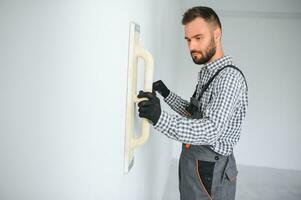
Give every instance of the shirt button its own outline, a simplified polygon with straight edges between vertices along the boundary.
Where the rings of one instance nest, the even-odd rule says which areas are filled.
[[[219,160],[219,156],[215,156],[215,160]]]

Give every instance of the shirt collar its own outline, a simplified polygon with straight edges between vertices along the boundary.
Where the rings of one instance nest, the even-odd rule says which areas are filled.
[[[216,71],[216,70],[221,68],[222,67],[227,65],[231,65],[233,64],[232,57],[228,55],[224,56],[213,61],[204,65],[204,68],[207,70],[212,71]]]

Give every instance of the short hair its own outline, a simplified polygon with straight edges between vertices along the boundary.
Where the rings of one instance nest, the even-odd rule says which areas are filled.
[[[196,6],[198,7],[193,7],[187,10],[184,14],[182,20],[182,24],[185,25],[190,22],[199,17],[204,19],[206,22],[213,23],[213,24],[218,26],[221,30],[222,28],[221,23],[218,16],[214,10],[212,8],[208,7],[200,6]]]

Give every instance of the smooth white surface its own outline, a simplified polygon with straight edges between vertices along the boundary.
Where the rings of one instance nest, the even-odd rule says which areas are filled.
[[[148,0],[112,1],[0,1],[0,167],[0,200],[67,200],[118,199],[141,200],[161,199],[169,168],[171,153],[171,141],[159,134],[152,134],[148,143],[139,150],[135,156],[135,165],[130,176],[123,176],[123,165],[126,83],[126,73],[128,50],[128,25],[130,21],[137,21],[142,28],[141,44],[152,52],[156,63],[155,78],[165,79],[169,85],[173,86],[175,78],[171,72],[177,64],[178,46],[180,31],[178,27],[179,7],[177,1],[152,1]]]
[[[142,44],[152,52],[155,60],[154,80],[161,79],[172,89],[184,97],[189,98],[193,91],[198,70],[191,60],[187,51],[180,22],[183,12],[192,1],[184,0],[180,9],[179,1],[140,0],[88,1],[0,1],[0,184],[0,199],[10,200],[17,199],[28,200],[105,199],[154,200],[161,199],[169,171],[171,151],[171,141],[164,136],[153,131],[149,143],[138,151],[135,157],[135,165],[130,176],[123,176],[124,113],[125,109],[127,55],[128,49],[128,22],[133,20],[141,24],[143,33]],[[300,9],[299,1],[258,1],[228,1],[218,0],[209,2],[222,9],[242,11],[247,10],[286,12],[292,12],[292,15],[284,14],[285,18],[269,19],[241,17],[226,13],[221,18],[224,25],[224,40],[225,50],[234,56],[236,63],[240,65],[249,81],[250,93],[250,103],[249,112],[240,143],[236,150],[237,159],[240,164],[258,165],[285,168],[300,169],[300,123],[300,69],[298,60],[300,43],[300,18],[296,18]],[[194,1],[194,4],[201,4],[206,1]],[[273,75],[269,79],[265,78],[272,71]],[[168,110],[167,106],[163,104],[163,109]]]
[[[290,0],[286,1],[282,0],[274,1],[270,0],[258,1],[235,0],[223,1],[188,1],[182,1],[182,11],[197,5],[208,5],[217,10],[221,20],[223,29],[222,39],[225,53],[233,56],[234,61],[243,71],[247,79],[249,87],[249,106],[247,116],[244,124],[241,138],[235,150],[236,159],[239,164],[270,167],[275,168],[301,170],[301,162],[300,158],[301,149],[300,145],[301,137],[300,133],[301,127],[300,115],[301,111],[300,102],[301,97],[300,78],[301,71],[299,58],[301,42],[299,35],[301,31],[301,1]],[[197,73],[200,68],[192,62],[184,40],[181,44],[181,52],[178,85],[174,91],[187,100],[192,95],[197,79]],[[178,158],[180,151],[180,143],[174,142],[173,158]]]

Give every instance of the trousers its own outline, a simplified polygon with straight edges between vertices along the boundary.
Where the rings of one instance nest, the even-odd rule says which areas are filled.
[[[191,145],[188,148],[184,143],[182,146],[182,150],[179,162],[179,182],[180,200],[234,200],[235,198],[237,175],[238,173],[235,159],[233,153],[228,156],[224,156],[217,153],[212,150],[209,146],[197,145]]]

